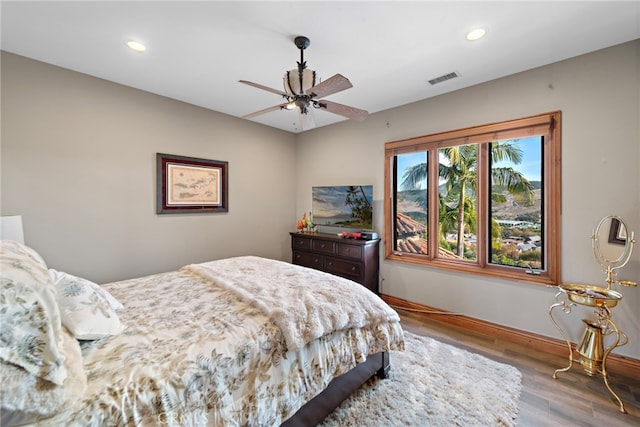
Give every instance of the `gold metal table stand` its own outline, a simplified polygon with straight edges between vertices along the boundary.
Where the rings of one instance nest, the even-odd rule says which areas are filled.
[[[553,323],[560,332],[565,340],[569,351],[569,365],[564,368],[556,369],[553,374],[553,378],[557,380],[557,374],[571,369],[574,361],[578,361],[589,376],[602,375],[606,387],[616,400],[622,413],[627,413],[622,400],[610,385],[606,366],[607,358],[613,349],[628,344],[628,337],[617,326],[611,318],[611,308],[617,304],[618,299],[607,293],[604,298],[591,297],[585,298],[576,296],[579,290],[583,296],[587,289],[603,289],[582,285],[570,285],[562,287],[555,297],[557,302],[551,305],[548,312]],[[575,349],[579,356],[578,360],[575,360],[573,346],[565,332],[554,319],[553,310],[559,308],[566,314],[570,314],[573,306],[579,305],[594,306],[596,319],[582,319],[586,326],[581,342]],[[611,335],[616,338],[611,345],[605,348],[604,341],[605,337]]]

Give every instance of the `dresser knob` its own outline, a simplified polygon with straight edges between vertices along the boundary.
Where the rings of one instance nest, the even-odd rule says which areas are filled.
[[[356,270],[355,265],[353,268],[352,266],[352,271],[355,271]]]

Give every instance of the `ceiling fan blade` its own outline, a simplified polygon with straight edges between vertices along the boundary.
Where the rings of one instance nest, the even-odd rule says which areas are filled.
[[[339,74],[336,74],[328,79],[308,89],[305,93],[313,97],[323,97],[348,89],[353,86],[349,80],[345,77]]]
[[[301,127],[303,131],[309,130],[315,128],[315,121],[313,115],[312,110],[308,110],[306,114],[303,114],[300,110],[299,115]]]
[[[283,91],[276,89],[275,89],[262,85],[248,81],[244,80],[239,80],[239,82],[245,84],[273,93],[280,95],[286,98],[288,95]]]
[[[280,110],[286,108],[287,103],[283,104],[282,104],[266,108],[266,109],[261,110],[242,116],[242,118],[247,119],[249,119],[257,116],[263,114],[273,111]]]
[[[362,121],[366,119],[368,115],[367,111],[353,107],[325,100],[321,100],[317,102],[323,110],[324,109],[329,112],[336,114],[358,121]]]

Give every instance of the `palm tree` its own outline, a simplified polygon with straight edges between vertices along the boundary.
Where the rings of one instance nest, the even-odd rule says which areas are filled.
[[[462,256],[464,252],[464,241],[465,219],[469,220],[470,216],[464,213],[469,211],[465,207],[465,200],[469,199],[475,201],[477,177],[477,145],[464,145],[444,148],[440,151],[448,161],[448,165],[440,162],[439,169],[439,177],[445,180],[444,186],[445,192],[445,203],[457,208],[457,224],[456,228],[457,232],[457,255]],[[471,231],[476,228],[469,227]],[[475,203],[469,203],[471,206]],[[471,222],[467,225],[471,226]]]
[[[372,206],[366,195],[362,186],[349,186],[347,189],[347,193],[345,201],[345,205],[350,206],[352,213],[352,217],[360,219],[361,223],[365,226],[369,225],[372,220]]]
[[[440,216],[439,221],[441,225],[440,233],[445,233],[448,229],[442,226],[451,224],[451,215],[455,209],[457,240],[457,255],[462,256],[464,252],[463,242],[465,227],[470,231],[475,230],[475,215],[472,211],[476,197],[478,145],[462,145],[444,148],[439,151],[446,161],[439,164],[439,178],[444,180],[444,194],[438,193],[441,199]],[[519,172],[510,167],[492,168],[492,188],[500,188],[518,196],[523,203],[530,204],[534,202],[533,185]],[[519,164],[522,160],[522,151],[514,141],[499,142],[491,142],[491,156],[494,161],[508,160],[515,164]],[[417,184],[425,179],[427,174],[426,164],[422,163],[413,166],[405,171],[401,185],[405,188],[415,188]],[[492,190],[492,198],[496,201],[501,196]]]

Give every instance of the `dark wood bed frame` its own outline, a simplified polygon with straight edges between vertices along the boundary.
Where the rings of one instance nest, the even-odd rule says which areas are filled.
[[[358,365],[348,372],[332,380],[327,388],[297,411],[294,415],[282,424],[283,427],[308,427],[317,425],[356,390],[362,386],[366,381],[375,375],[381,378],[387,378],[390,367],[388,352],[383,352],[368,356],[366,361]]]

